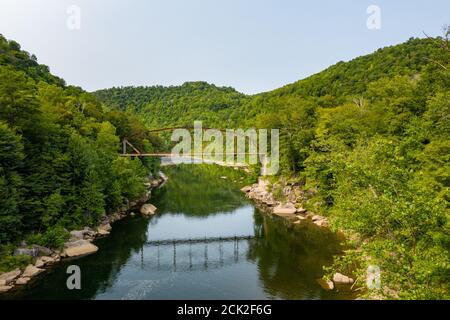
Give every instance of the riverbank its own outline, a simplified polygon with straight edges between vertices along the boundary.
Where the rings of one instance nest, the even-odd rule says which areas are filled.
[[[282,191],[276,197],[273,191],[273,187],[267,179],[259,176],[258,183],[243,187],[241,191],[245,193],[246,197],[256,202],[257,206],[263,211],[283,218],[294,224],[298,224],[303,223],[308,220],[312,223],[321,228],[330,228],[329,220],[325,217],[321,216],[309,211],[302,206],[303,202],[308,199],[312,192],[305,192],[300,186],[293,183],[286,183],[280,190]],[[330,279],[326,279],[322,278],[316,279],[317,283],[324,289],[328,291],[337,290],[352,291],[356,281],[349,276],[344,275],[336,271]]]
[[[255,201],[266,211],[278,216],[285,218],[295,224],[301,223],[304,220],[309,220],[317,226],[326,228],[330,225],[327,218],[308,211],[301,205],[307,196],[300,186],[293,184],[286,185],[282,190],[281,198],[285,199],[283,201],[277,200],[272,191],[270,191],[270,183],[264,178],[260,177],[257,183],[242,188],[241,191],[245,193],[246,197]]]
[[[152,189],[159,187],[167,181],[167,178],[161,171],[158,178],[150,178],[145,184],[148,188],[146,194],[139,198],[132,201],[128,201],[115,212],[104,216],[96,228],[86,227],[81,230],[73,230],[69,232],[70,236],[69,240],[64,244],[64,248],[58,249],[52,249],[34,244],[27,244],[24,240],[14,252],[14,255],[23,255],[31,257],[32,262],[23,268],[17,268],[0,274],[0,293],[7,292],[18,286],[23,286],[29,283],[35,277],[43,273],[55,264],[63,260],[88,255],[98,251],[98,247],[92,243],[96,239],[105,237],[109,235],[112,228],[112,224],[130,215],[135,215],[134,211],[140,211],[144,215],[151,215],[155,213],[156,207],[146,203],[150,198]],[[143,210],[146,205],[152,206],[151,210]]]

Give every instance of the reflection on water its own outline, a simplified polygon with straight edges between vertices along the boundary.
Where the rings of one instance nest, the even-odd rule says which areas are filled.
[[[199,217],[203,216],[209,219],[211,215],[219,214],[225,212],[232,213],[238,208],[242,207],[245,203],[239,191],[233,183],[227,179],[221,179],[221,173],[223,169],[218,171],[215,166],[211,166],[183,165],[185,166],[167,168],[166,172],[169,176],[169,180],[167,184],[164,188],[157,189],[155,193],[158,203],[159,212],[178,213],[191,217]],[[242,174],[232,171],[236,178]],[[202,222],[202,224],[211,225],[211,223]]]
[[[154,193],[152,200],[158,208],[158,215],[148,220],[140,217],[130,218],[116,223],[110,236],[96,242],[100,249],[96,254],[71,261],[64,261],[23,289],[17,290],[1,298],[82,299],[298,299],[347,298],[334,293],[327,293],[320,288],[314,280],[322,274],[322,266],[331,262],[331,256],[339,250],[336,236],[309,223],[293,226],[280,219],[262,214],[240,194],[239,189],[227,180],[219,178],[223,173],[213,167],[206,169],[189,166],[165,168],[170,181]],[[67,277],[66,269],[69,264],[78,264],[82,271],[82,290],[68,290],[65,285]]]

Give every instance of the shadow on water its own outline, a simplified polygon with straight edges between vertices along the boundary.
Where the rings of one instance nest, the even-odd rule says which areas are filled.
[[[41,275],[26,286],[13,291],[11,295],[1,298],[26,299],[92,299],[100,292],[104,292],[108,288],[114,285],[124,264],[129,260],[131,256],[138,253],[147,240],[147,227],[149,220],[142,218],[138,218],[132,219],[128,218],[114,223],[114,230],[109,237],[97,240],[95,244],[101,249],[95,254],[77,259],[65,260],[55,265],[47,272]],[[66,272],[68,266],[73,264],[79,266],[81,270],[81,284],[82,290],[68,290],[66,284],[67,277],[70,276]]]
[[[316,279],[324,275],[322,266],[331,264],[333,255],[342,250],[338,236],[327,229],[320,228],[309,221],[305,221],[298,225],[294,225],[281,218],[255,212],[255,234],[262,235],[252,242],[249,248],[248,255],[249,260],[253,261],[258,265],[259,277],[267,294],[272,297],[284,299],[340,299],[351,298],[346,293],[339,294],[326,292],[317,284]]]
[[[212,167],[208,169],[183,166],[165,170],[170,179],[163,189],[154,190],[151,201],[158,206],[158,214],[150,219],[139,217],[125,219],[114,224],[111,235],[96,242],[100,249],[96,254],[60,263],[25,287],[14,290],[0,298],[13,299],[321,299],[333,299],[350,298],[341,294],[325,292],[315,281],[322,273],[322,266],[330,263],[333,255],[340,251],[339,242],[336,235],[307,222],[300,225],[289,224],[285,220],[262,213],[244,198],[236,185],[217,176],[224,173]],[[68,290],[66,286],[67,275],[66,270],[70,264],[77,264],[81,270],[82,290]]]

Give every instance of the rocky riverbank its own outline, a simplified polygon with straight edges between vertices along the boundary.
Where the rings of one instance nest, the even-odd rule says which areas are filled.
[[[112,214],[104,216],[99,224],[96,228],[86,227],[81,230],[76,230],[70,231],[70,239],[64,244],[64,248],[54,250],[41,246],[33,244],[27,244],[24,240],[14,252],[15,255],[27,255],[31,257],[33,262],[24,268],[17,268],[8,272],[0,274],[0,293],[6,292],[17,286],[21,286],[26,284],[34,277],[42,273],[49,267],[63,259],[83,256],[94,253],[98,251],[98,247],[92,243],[95,239],[109,235],[112,228],[111,224],[128,216],[136,214],[132,210],[139,210],[143,215],[148,216],[155,214],[157,208],[147,202],[150,198],[151,190],[164,184],[167,178],[161,171],[159,177],[150,179],[145,184],[148,188],[147,193],[142,197],[133,201],[128,202]]]
[[[264,211],[284,218],[294,224],[299,224],[308,220],[321,228],[328,228],[330,225],[327,218],[308,211],[302,205],[304,201],[308,199],[308,192],[303,191],[301,186],[293,184],[287,184],[282,187],[280,196],[284,201],[277,200],[272,191],[273,187],[266,179],[260,177],[257,183],[244,187],[240,190],[245,193],[246,197],[255,201],[259,207]],[[348,291],[352,289],[355,282],[352,278],[340,273],[335,273],[331,280],[317,279],[317,283],[324,289],[328,291],[333,290],[341,290]]]
[[[282,188],[282,197],[286,201],[280,201],[275,198],[273,192],[269,191],[270,183],[264,178],[260,177],[258,183],[248,186],[246,186],[241,189],[249,199],[256,201],[265,211],[287,219],[293,223],[297,224],[304,220],[309,220],[319,227],[329,227],[329,222],[327,218],[308,211],[302,207],[302,203],[306,196],[305,192],[301,188],[300,186],[292,185],[287,185]]]

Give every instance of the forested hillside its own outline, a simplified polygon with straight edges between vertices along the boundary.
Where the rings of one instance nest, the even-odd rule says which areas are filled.
[[[160,127],[169,124],[192,124],[194,120],[205,120],[205,126],[224,128],[246,127],[281,128],[281,163],[280,180],[289,179],[302,185],[314,195],[303,204],[310,210],[329,216],[334,225],[353,235],[355,249],[336,262],[336,268],[364,271],[368,264],[378,265],[383,273],[383,295],[392,294],[401,298],[449,298],[450,268],[449,190],[450,184],[450,52],[448,31],[443,38],[411,39],[405,43],[381,49],[372,54],[337,64],[320,73],[271,92],[250,96],[240,94],[231,89],[218,88],[202,83],[186,84],[180,87],[164,88],[115,88],[94,93],[111,107],[130,108],[150,127]]]
[[[120,139],[126,137],[137,146],[150,151],[158,140],[148,135],[146,128],[135,116],[116,110],[107,109],[92,95],[79,88],[65,85],[64,81],[50,74],[48,67],[38,64],[36,57],[21,50],[18,42],[5,40],[0,34],[0,270],[11,268],[21,256],[9,257],[14,244],[23,239],[32,239],[31,243],[54,247],[61,246],[68,231],[78,227],[97,224],[101,216],[116,209],[128,199],[136,198],[145,192],[143,183],[149,171],[155,169],[156,164],[150,161],[143,163],[139,159],[133,160],[119,157]]]
[[[229,87],[220,87],[204,82],[187,82],[180,86],[162,87],[164,86],[144,87],[130,87],[114,88],[96,91],[94,94],[100,100],[111,107],[121,110],[129,110],[139,114],[140,118],[144,120],[147,125],[151,127],[161,127],[167,125],[188,125],[192,126],[195,120],[201,120],[210,123],[218,124],[220,119],[229,119],[231,114],[241,105],[246,96]]]

